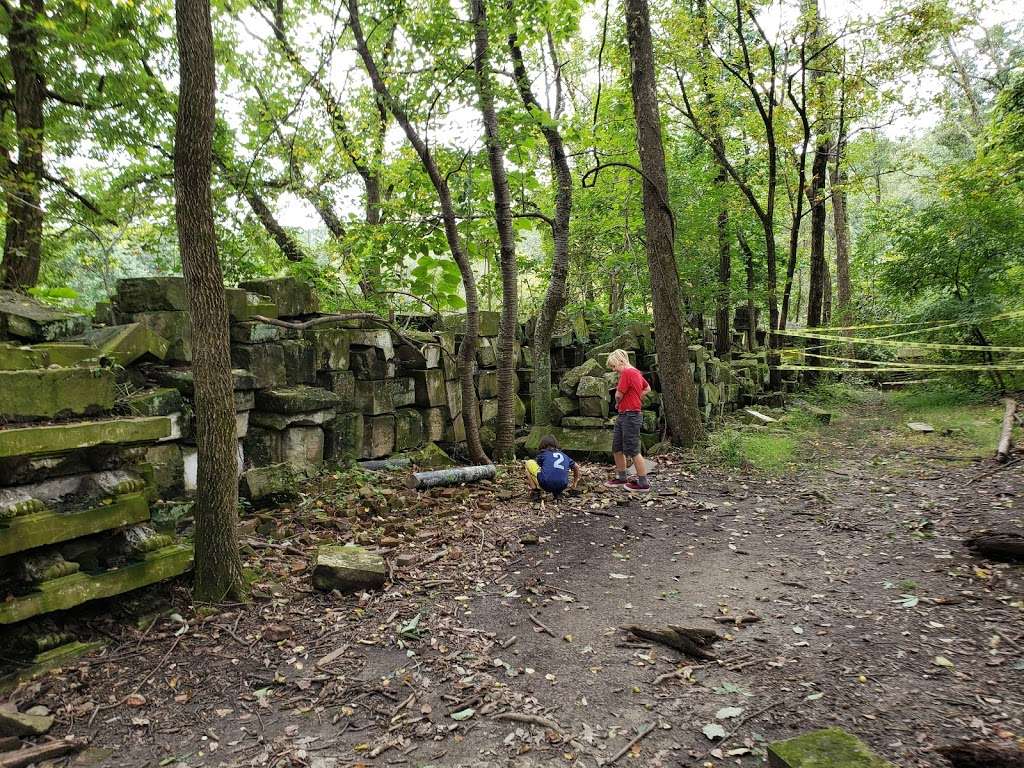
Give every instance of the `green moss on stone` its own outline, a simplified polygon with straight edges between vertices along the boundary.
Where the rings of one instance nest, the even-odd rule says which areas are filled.
[[[145,417],[141,418],[130,418],[5,429],[0,430],[0,458],[41,455],[52,455],[102,445],[123,445],[153,442],[171,435],[172,423],[170,417]]]
[[[0,371],[0,417],[16,420],[51,418],[59,416],[78,416],[100,413],[111,409],[114,405],[116,380],[112,371],[98,368],[47,368],[38,370]]]
[[[788,740],[774,742],[768,746],[769,765],[773,768],[896,768],[893,764],[875,755],[866,745],[853,735],[839,728],[829,728],[811,732]]]

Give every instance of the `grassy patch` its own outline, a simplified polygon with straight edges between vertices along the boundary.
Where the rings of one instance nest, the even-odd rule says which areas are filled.
[[[911,446],[935,444],[946,450],[968,457],[990,455],[995,449],[1003,410],[992,392],[980,387],[970,389],[948,384],[914,388],[891,395],[890,402],[896,412],[896,416],[904,422],[915,421],[928,423],[936,429],[935,435],[910,433],[900,436]]]

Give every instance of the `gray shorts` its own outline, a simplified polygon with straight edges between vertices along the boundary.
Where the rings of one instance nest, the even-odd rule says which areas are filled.
[[[631,458],[641,453],[640,435],[642,424],[642,414],[638,411],[619,413],[616,419],[613,432],[612,450],[616,453],[623,453],[626,457]]]

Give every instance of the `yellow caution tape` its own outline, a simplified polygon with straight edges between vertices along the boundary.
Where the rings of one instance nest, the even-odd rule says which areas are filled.
[[[877,338],[862,338],[833,335],[812,330],[795,332],[787,331],[781,331],[777,334],[806,339],[814,339],[820,341],[850,344],[862,344],[919,349],[933,349],[965,351],[1012,353],[1024,353],[1024,347],[1018,346],[1004,346],[994,345],[990,346],[924,342]]]
[[[969,325],[1019,317],[1024,317],[1024,310],[1013,310],[984,318],[976,318],[959,321],[952,323],[936,325],[936,321],[896,322],[822,328],[823,330],[832,331],[849,331],[920,326],[933,326],[933,328],[924,328],[917,332],[926,332],[930,330],[961,325]],[[782,335],[791,335],[790,330],[780,330],[775,332]],[[800,333],[814,329],[799,329],[793,333]]]
[[[804,348],[797,350],[782,350],[783,354],[792,358],[804,357],[854,363],[878,367],[932,368],[936,365],[974,365],[969,363],[958,364],[930,363],[918,363],[902,361],[888,361],[852,358],[818,353],[813,351],[809,348]],[[1024,365],[1024,360],[1010,360],[999,363],[1005,365]],[[986,368],[991,366],[983,364]]]
[[[775,370],[786,371],[799,371],[803,370],[830,371],[846,373],[880,373],[942,371],[954,372],[963,371],[1024,371],[1024,365],[1000,365],[977,365],[973,366],[967,365],[962,366],[954,365],[931,365],[916,367],[901,366],[897,367],[864,367],[860,368],[850,367],[826,366],[785,365],[776,366]]]

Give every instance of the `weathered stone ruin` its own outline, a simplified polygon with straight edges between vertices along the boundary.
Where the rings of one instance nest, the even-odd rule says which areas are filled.
[[[121,279],[111,300],[97,305],[94,319],[55,310],[16,294],[0,291],[0,582],[5,600],[0,605],[0,626],[14,626],[42,615],[117,594],[179,574],[190,566],[191,547],[174,537],[187,532],[188,500],[196,485],[192,364],[193,336],[181,277]],[[392,329],[372,320],[323,316],[313,289],[291,278],[252,280],[225,290],[229,308],[241,493],[254,504],[268,504],[287,495],[320,464],[384,459],[430,469],[448,462],[465,441],[457,356],[465,317],[398,316]],[[550,350],[554,385],[554,425],[531,430],[532,324],[521,325],[515,347],[517,378],[516,422],[524,452],[534,450],[543,432],[553,430],[565,449],[588,458],[609,459],[615,376],[605,366],[609,351],[624,347],[658,390],[658,367],[651,327],[636,324],[608,343],[596,345],[581,321],[556,331]],[[768,369],[764,350],[747,352],[747,329],[736,331],[733,359],[722,362],[709,353],[712,337],[690,347],[690,366],[705,419],[712,420],[735,408],[763,401]],[[491,446],[497,414],[497,312],[481,312],[475,379],[484,445]],[[648,448],[662,439],[659,399],[655,390],[644,410],[643,444]],[[281,327],[256,318],[282,319],[293,327]]]

